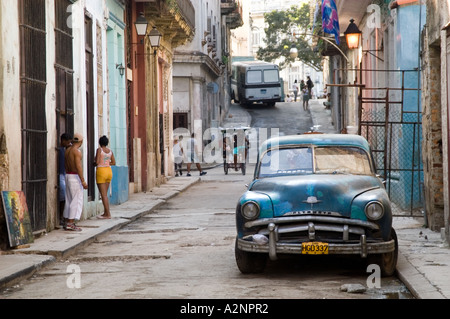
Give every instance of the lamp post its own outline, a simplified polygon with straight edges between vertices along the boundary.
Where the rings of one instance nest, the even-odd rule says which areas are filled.
[[[148,36],[150,43],[151,46],[154,50],[154,55],[156,55],[157,49],[160,45],[160,42],[162,35],[156,28],[155,25],[150,32]]]
[[[125,72],[125,68],[121,62],[120,64],[116,64],[116,69],[120,70],[119,71],[119,73],[123,78],[123,76]]]
[[[362,33],[354,22],[356,20],[352,19],[351,19],[349,25],[344,33],[348,47],[350,50],[357,49],[359,48],[361,36]]]
[[[142,12],[135,22],[135,26],[136,30],[138,36],[145,36],[147,31],[148,23],[143,13]]]

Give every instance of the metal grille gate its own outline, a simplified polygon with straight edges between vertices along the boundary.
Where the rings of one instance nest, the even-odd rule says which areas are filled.
[[[27,199],[27,204],[30,216],[33,231],[46,229],[47,205],[46,187],[47,183],[47,133],[45,100],[46,84],[46,43],[45,0],[23,0],[19,2],[20,40],[21,59],[20,63],[21,85],[22,146],[22,187]]]
[[[361,87],[359,97],[359,133],[368,140],[372,148],[378,173],[385,179],[388,193],[393,204],[393,216],[421,216],[423,207],[423,171],[421,150],[422,129],[421,125],[420,88],[407,87],[411,84],[405,85],[405,79],[415,78],[418,71],[399,71],[361,70],[371,72],[389,72],[389,76],[396,76],[401,85],[397,88],[375,88]]]

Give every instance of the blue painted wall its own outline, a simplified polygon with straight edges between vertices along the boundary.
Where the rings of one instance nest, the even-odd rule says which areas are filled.
[[[396,193],[401,195],[390,199],[403,209],[408,210],[412,207],[413,208],[423,207],[421,189],[423,182],[423,174],[418,171],[423,168],[420,154],[422,134],[420,125],[407,124],[403,124],[398,135],[393,136],[398,142],[398,168],[403,168],[416,171],[413,175],[410,171],[402,171],[394,172],[394,179],[390,180],[388,186]],[[420,34],[426,21],[426,6],[412,5],[402,6],[397,9],[397,21],[395,38],[396,64],[398,70],[417,70],[416,72],[405,72],[404,84],[405,88],[415,89],[420,88],[419,73],[420,63],[419,55],[420,45]],[[415,90],[413,91],[405,91],[403,98],[404,105],[403,122],[407,122],[414,123],[422,121],[421,114],[422,109],[420,91]],[[406,113],[418,111],[420,113]]]
[[[110,204],[119,204],[128,201],[129,185],[129,168],[127,164],[127,130],[126,121],[127,117],[126,104],[126,69],[124,76],[120,75],[117,65],[121,65],[126,68],[124,44],[125,37],[124,6],[116,0],[106,0],[109,11],[109,15],[107,31],[108,76],[109,96],[110,146],[114,153],[116,161],[116,165],[113,169],[113,179],[111,183],[111,187]]]

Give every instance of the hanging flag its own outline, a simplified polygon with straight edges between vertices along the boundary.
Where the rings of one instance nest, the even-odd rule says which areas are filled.
[[[336,5],[335,0],[322,0],[322,25],[324,32],[335,35],[336,44],[340,45],[339,35],[340,37],[340,32],[338,14]]]

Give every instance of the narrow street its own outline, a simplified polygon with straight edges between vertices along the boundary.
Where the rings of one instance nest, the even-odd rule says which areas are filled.
[[[283,103],[277,103],[275,107],[271,107],[263,105],[259,105],[255,104],[251,106],[245,107],[245,109],[252,117],[252,128],[279,129],[280,135],[294,135],[304,133],[310,131],[313,125],[309,111],[305,111],[304,112],[300,98],[297,102]]]
[[[256,299],[260,298],[275,299],[358,299],[411,298],[405,287],[395,278],[382,279],[381,289],[367,289],[361,293],[341,292],[340,287],[345,284],[359,285],[367,288],[366,282],[368,277],[364,264],[353,258],[319,257],[289,257],[269,264],[265,272],[257,275],[242,275],[237,268],[234,258],[235,227],[234,214],[236,202],[251,176],[232,171],[226,177],[221,166],[208,171],[207,177],[151,214],[145,216],[123,228],[104,237],[69,258],[62,260],[40,271],[30,279],[2,292],[0,297],[18,299],[76,298],[137,299],[149,298],[156,299],[186,298],[191,299]],[[67,284],[69,267],[80,267],[80,288],[69,288]]]
[[[254,165],[249,164],[246,176],[239,171],[230,170],[229,174],[225,176],[222,164],[208,170],[208,174],[200,182],[172,199],[152,213],[141,218],[121,229],[104,236],[92,244],[73,255],[39,271],[30,279],[2,292],[0,297],[17,299],[30,298],[44,299],[49,298],[101,298],[140,299],[146,298],[159,299],[181,298],[196,299],[256,299],[260,298],[273,299],[407,299],[414,298],[397,278],[384,278],[381,282],[381,288],[368,288],[367,283],[370,273],[366,273],[366,265],[357,258],[312,256],[288,257],[269,263],[265,273],[254,275],[244,275],[239,272],[234,259],[235,225],[235,209],[237,201],[245,189],[245,184],[251,181]],[[295,118],[296,107],[283,105],[281,118]],[[259,113],[257,121],[267,121],[273,111],[254,108],[253,113]],[[79,269],[79,288],[73,286],[69,275],[72,268]],[[342,292],[341,287],[347,284],[364,288],[358,293]]]

